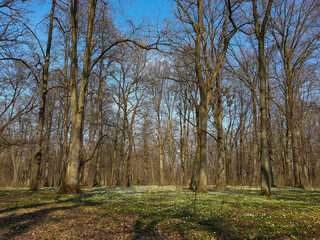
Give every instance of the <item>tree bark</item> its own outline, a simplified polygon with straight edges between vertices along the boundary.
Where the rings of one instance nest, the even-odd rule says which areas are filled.
[[[52,6],[50,14],[50,19],[48,36],[44,67],[43,72],[41,91],[40,103],[39,114],[39,118],[37,128],[36,141],[36,145],[35,149],[36,153],[32,163],[31,174],[30,184],[29,189],[32,191],[37,191],[40,186],[42,154],[43,150],[43,131],[45,120],[46,101],[47,93],[48,78],[49,74],[50,58],[51,47],[52,43],[53,27],[54,13],[56,2],[55,0],[52,1]]]
[[[82,143],[81,139],[82,135],[82,123],[84,115],[85,99],[91,68],[92,47],[94,26],[94,22],[97,0],[90,0],[88,14],[88,24],[86,40],[86,44],[83,63],[83,69],[80,90],[78,96],[77,86],[78,84],[76,70],[77,72],[77,58],[78,14],[78,0],[71,0],[71,13],[72,35],[71,62],[70,76],[71,88],[71,99],[72,119],[72,123],[70,141],[70,146],[68,162],[66,174],[65,186],[59,189],[63,192],[80,192],[79,179],[80,155],[81,147]]]
[[[198,23],[196,35],[195,46],[195,63],[196,73],[198,80],[200,96],[199,116],[200,120],[199,138],[200,154],[200,158],[198,167],[199,173],[198,178],[199,178],[197,183],[196,190],[200,193],[207,193],[207,132],[208,110],[208,98],[207,87],[204,79],[202,74],[201,53],[201,45],[203,22],[203,0],[197,0],[198,14]]]
[[[218,172],[218,177],[217,182],[216,184],[218,188],[225,188],[226,186],[226,169],[225,156],[224,145],[223,124],[222,126],[223,120],[223,116],[222,95],[222,78],[221,74],[218,74],[216,82],[216,88],[215,92],[216,98],[217,107],[216,112],[216,117],[215,121],[217,126],[217,144]]]
[[[158,144],[159,162],[159,185],[162,186],[164,185],[164,154],[163,145],[162,130],[161,126],[160,111],[160,101],[159,104],[159,108],[157,113],[158,117],[157,122],[158,120]]]
[[[265,36],[267,28],[267,24],[270,14],[273,0],[268,0],[268,4],[265,13],[262,23],[260,23],[257,10],[257,0],[252,0],[253,8],[254,25],[255,29],[255,33],[258,43],[258,70],[260,82],[260,88],[259,86],[260,94],[260,104],[261,120],[260,151],[261,178],[261,195],[265,195],[267,196],[271,195],[270,178],[270,171],[268,155],[268,139],[267,130],[268,126],[267,115],[267,97],[266,99],[267,90],[266,86],[267,80],[266,66],[265,55]]]

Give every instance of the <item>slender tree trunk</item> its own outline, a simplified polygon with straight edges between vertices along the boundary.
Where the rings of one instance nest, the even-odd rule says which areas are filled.
[[[40,180],[42,155],[43,147],[43,131],[45,119],[46,102],[47,90],[48,78],[49,74],[50,56],[51,46],[52,42],[53,26],[54,13],[56,1],[54,0],[52,2],[52,6],[50,14],[50,20],[48,36],[46,53],[45,57],[45,61],[42,81],[40,102],[39,117],[37,128],[36,141],[36,145],[35,149],[36,153],[32,164],[31,175],[31,179],[29,189],[32,191],[37,191],[39,188]]]
[[[111,187],[113,185],[114,181],[114,168],[115,162],[117,158],[118,152],[118,133],[119,129],[120,113],[120,106],[118,106],[117,119],[115,131],[114,143],[113,150],[113,154],[111,166],[110,176],[109,183],[109,187]]]
[[[21,161],[21,157],[22,153],[20,149],[15,149],[15,146],[11,146],[10,148],[11,152],[11,159],[13,167],[13,175],[12,179],[11,184],[13,187],[17,187],[19,184],[19,172]],[[14,153],[18,152],[17,153],[17,154]]]
[[[64,185],[66,170],[67,162],[69,151],[68,152],[69,146],[68,142],[69,122],[69,93],[68,72],[68,61],[69,57],[68,52],[68,38],[66,34],[65,45],[66,43],[65,47],[64,70],[64,81],[65,79],[64,88],[64,105],[63,110],[64,114],[63,123],[63,144],[62,149],[60,155],[59,168],[59,176],[57,184],[57,186],[61,186]]]
[[[293,87],[294,89],[292,75],[291,71],[287,74],[288,80],[288,94],[289,116],[289,130],[291,134],[292,159],[293,163],[293,164],[294,186],[298,188],[305,188],[305,178],[303,169],[301,165],[300,158],[298,143],[297,128],[297,123],[295,105],[294,93]],[[289,71],[288,69],[287,72]]]
[[[62,120],[62,116],[61,118],[63,112],[61,106],[60,107],[58,116],[57,131],[56,138],[55,153],[53,165],[53,175],[51,180],[51,184],[54,188],[56,185],[56,181],[58,174],[59,176],[59,171],[57,171],[58,167],[59,151],[59,147],[61,151],[62,149],[61,137],[62,131],[61,124]]]
[[[200,157],[200,146],[199,141],[197,141],[196,150],[195,158],[193,164],[192,168],[191,179],[189,189],[195,191],[196,191],[196,186],[198,185],[199,175],[198,177],[199,171],[198,172]]]
[[[298,143],[297,130],[294,117],[293,117],[291,129],[292,130],[291,133],[292,151],[292,155],[294,170],[294,175],[295,187],[301,188],[305,188],[306,186],[306,178],[304,170],[300,160],[299,150]]]
[[[265,36],[267,27],[267,23],[270,15],[273,0],[268,0],[268,2],[264,17],[262,23],[260,23],[258,15],[257,4],[257,0],[252,0],[253,8],[253,12],[255,28],[255,34],[257,38],[258,42],[258,70],[260,82],[260,88],[259,86],[260,94],[260,104],[261,120],[260,151],[261,178],[261,195],[271,195],[270,178],[268,152],[268,140],[267,129],[268,125],[267,116],[267,97],[266,99],[267,89],[267,77],[265,55]]]
[[[255,185],[257,184],[258,174],[257,165],[258,167],[258,151],[259,153],[258,144],[258,129],[256,105],[256,101],[253,95],[252,96],[251,100],[252,98],[253,107],[252,105],[253,127],[253,150],[252,155],[253,159],[253,184]],[[255,90],[255,87],[254,88]]]
[[[218,177],[217,184],[216,184],[218,188],[225,188],[226,186],[226,167],[225,158],[224,145],[223,124],[222,126],[223,120],[223,116],[222,95],[222,77],[219,73],[216,82],[216,90],[217,108],[216,119],[215,119],[217,127],[217,138],[218,168]]]
[[[168,115],[169,133],[169,164],[171,172],[170,175],[171,184],[174,184],[175,174],[175,162],[174,145],[174,140],[172,122],[173,122],[172,117],[172,105],[171,107],[169,101],[167,104],[168,111]]]
[[[266,72],[264,54],[264,39],[259,40],[259,65],[260,87],[260,101],[261,123],[261,127],[260,144],[261,142],[260,151],[261,176],[261,195],[271,195],[270,181],[270,177],[269,179],[270,174],[269,170],[270,170],[269,164],[268,153],[268,145],[267,126],[268,128],[267,116],[266,85]]]
[[[307,142],[308,141],[306,136],[305,135],[303,124],[301,124],[300,127],[300,135],[302,136],[301,139],[301,143],[300,152],[303,153],[301,157],[302,158],[301,160],[303,168],[303,174],[305,182],[305,184],[304,184],[306,188],[310,187],[310,171],[310,166],[308,161],[309,155],[308,150],[306,146]]]
[[[147,121],[148,116],[148,112],[143,115],[143,152],[143,172],[142,183],[143,185],[147,185],[148,184],[148,180],[147,176],[148,172],[148,166],[150,166],[149,162],[148,161],[148,138],[147,140],[148,132],[148,119]]]
[[[44,175],[44,182],[43,186],[47,187],[51,187],[50,183],[50,179],[53,173],[52,172],[53,167],[52,164],[53,163],[50,156],[50,144],[52,129],[52,121],[53,109],[49,110],[51,112],[48,112],[46,128],[46,134],[45,132],[46,138],[46,145],[44,151],[45,161],[45,165],[42,170],[45,174]]]
[[[243,104],[243,100],[240,100],[241,104],[240,123],[240,127],[239,148],[239,153],[238,166],[239,164],[238,173],[238,184],[243,185],[244,183],[243,184],[244,176],[243,178],[244,166],[244,138],[245,140],[244,133],[244,119]]]
[[[193,164],[191,176],[191,179],[189,189],[195,191],[196,191],[196,187],[198,184],[198,178],[199,180],[198,172],[200,157],[200,147],[199,136],[200,122],[199,111],[199,107],[197,104],[195,108],[196,112],[196,129],[195,133],[196,137],[196,151],[195,158]]]
[[[92,181],[92,178],[90,178],[90,173],[89,173],[91,166],[91,160],[89,161],[86,160],[91,156],[93,147],[94,133],[94,128],[96,115],[95,114],[95,110],[94,97],[92,92],[90,95],[90,105],[91,103],[90,110],[90,116],[89,131],[89,135],[88,146],[86,150],[86,155],[85,153],[86,158],[82,164],[82,174],[81,185],[84,186],[88,186],[93,185],[89,182]]]
[[[184,99],[183,104],[183,113],[180,113],[180,153],[181,171],[182,169],[181,178],[181,184],[183,185],[187,184],[187,154],[186,148],[187,148],[187,123],[187,101],[188,100]],[[185,90],[185,95],[187,94]]]
[[[101,186],[100,168],[100,164],[102,156],[103,136],[103,105],[105,86],[105,80],[102,76],[103,66],[103,61],[102,59],[100,63],[99,78],[98,97],[99,103],[98,112],[99,132],[98,134],[99,136],[100,143],[98,147],[98,152],[96,160],[93,167],[94,171],[94,178],[93,185],[97,186]],[[112,162],[111,166],[113,164],[113,160]],[[110,184],[111,180],[110,182],[109,180],[109,186]]]
[[[133,139],[133,128],[132,124],[134,123],[131,123],[130,129],[128,133],[129,143],[128,155],[127,162],[127,167],[126,180],[127,178],[126,186],[128,187],[132,186],[133,182],[132,164],[132,156],[134,140]]]
[[[267,86],[268,92],[268,96],[267,98],[268,102],[267,106],[268,112],[267,110],[268,120],[268,151],[269,163],[270,171],[269,169],[270,175],[271,185],[272,187],[276,187],[275,180],[274,181],[273,163],[274,159],[273,158],[273,147],[272,143],[273,137],[271,123],[271,98],[270,83],[270,79],[268,75],[267,79],[268,83],[268,88]]]
[[[136,99],[136,105],[132,108],[134,108],[131,117],[130,126],[128,126],[128,130],[129,146],[128,152],[127,167],[127,184],[126,184],[128,187],[133,185],[133,173],[132,160],[134,145],[134,124],[135,118],[141,97]],[[136,96],[137,98],[137,95]]]
[[[286,178],[286,185],[291,186],[293,186],[294,185],[292,180],[293,176],[292,160],[290,154],[291,145],[290,136],[290,129],[289,124],[290,126],[289,115],[289,107],[287,101],[286,102],[286,122],[285,145],[285,163],[287,171],[286,174],[287,174],[285,178]]]
[[[122,127],[122,131],[120,147],[120,154],[118,170],[117,184],[115,184],[119,186],[123,185],[123,176],[125,156],[125,146],[127,127],[127,118],[126,113],[127,115],[126,106],[124,106],[124,117]]]
[[[159,185],[162,186],[164,185],[164,159],[163,142],[161,128],[160,118],[159,114],[161,113],[158,113],[158,143],[159,161]]]

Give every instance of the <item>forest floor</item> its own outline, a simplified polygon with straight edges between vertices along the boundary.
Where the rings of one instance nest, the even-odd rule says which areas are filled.
[[[304,190],[289,188],[274,188],[272,197],[265,197],[259,196],[259,188],[247,187],[229,187],[223,190],[217,190],[212,187],[207,194],[197,194],[185,188],[168,186],[164,187],[149,186],[125,188],[117,187],[110,189],[106,187],[98,188],[84,188],[82,194],[57,194],[57,188],[45,188],[38,192],[31,192],[26,189],[16,189],[0,188],[0,239],[122,239],[320,239],[320,189],[314,190]]]

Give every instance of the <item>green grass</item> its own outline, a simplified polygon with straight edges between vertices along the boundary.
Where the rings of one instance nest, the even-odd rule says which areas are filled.
[[[151,187],[133,187],[129,188],[115,187],[110,191],[106,188],[84,188],[82,194],[57,195],[57,189],[43,189],[35,194],[24,189],[0,189],[0,238],[7,237],[19,239],[28,239],[39,224],[51,234],[48,239],[59,239],[62,235],[70,239],[85,238],[99,239],[105,236],[112,238],[137,239],[292,239],[320,239],[320,190],[303,190],[291,188],[278,188],[272,189],[272,196],[264,197],[259,195],[259,188],[247,187],[232,187],[222,190],[211,189],[207,194],[197,194],[185,188],[175,187]],[[47,234],[39,235],[39,239],[46,239]],[[2,223],[5,219],[7,224]],[[42,214],[38,216],[37,211]],[[37,217],[42,219],[37,221]],[[18,234],[14,233],[18,229]]]

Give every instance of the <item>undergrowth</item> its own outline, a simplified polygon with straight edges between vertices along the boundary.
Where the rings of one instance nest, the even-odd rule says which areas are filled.
[[[83,188],[81,194],[70,194],[62,195],[57,193],[57,188],[43,189],[36,193],[30,192],[25,189],[0,189],[0,239],[10,236],[28,239],[35,227],[34,223],[37,215],[31,216],[34,212],[44,208],[49,209],[39,222],[43,229],[49,228],[49,232],[53,232],[48,239],[59,239],[68,229],[69,239],[86,238],[90,235],[92,239],[104,239],[101,234],[110,238],[141,239],[320,239],[320,190],[305,190],[290,188],[278,188],[272,189],[273,195],[267,197],[259,195],[261,189],[250,187],[230,187],[223,189],[216,189],[212,187],[207,194],[197,194],[185,188],[177,187],[132,187],[128,188],[116,187],[110,189],[106,187],[94,188]],[[69,223],[80,219],[79,217],[83,218],[82,222],[74,225]],[[20,220],[18,216],[23,214],[27,211],[30,215],[30,219],[24,215]],[[38,239],[47,239],[46,234],[38,235]],[[19,234],[12,234],[17,228],[21,230]],[[2,221],[7,220],[7,225]]]

